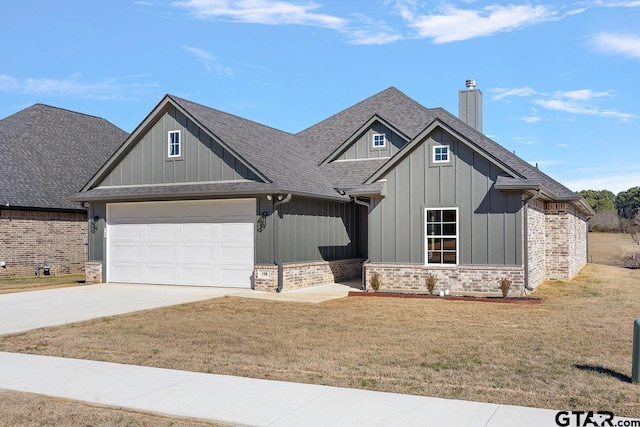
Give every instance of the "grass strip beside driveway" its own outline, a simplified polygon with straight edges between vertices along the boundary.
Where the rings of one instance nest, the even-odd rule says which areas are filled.
[[[44,276],[36,276],[21,278],[6,278],[0,279],[0,294],[20,292],[35,290],[50,289],[64,287],[77,286],[85,284],[85,274],[76,274],[74,275]]]

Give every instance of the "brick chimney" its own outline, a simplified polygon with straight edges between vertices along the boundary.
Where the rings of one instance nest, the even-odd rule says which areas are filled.
[[[459,92],[459,118],[464,122],[478,131],[482,133],[482,92],[476,88],[476,80],[472,79],[468,79],[466,82],[466,89]]]

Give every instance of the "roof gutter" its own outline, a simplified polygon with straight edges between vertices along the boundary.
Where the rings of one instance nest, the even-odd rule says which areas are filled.
[[[274,263],[278,268],[278,285],[276,291],[278,293],[282,292],[283,284],[283,267],[282,263],[278,260],[279,254],[279,238],[278,240],[279,229],[278,224],[280,220],[280,211],[279,207],[284,204],[289,202],[292,198],[292,194],[290,192],[284,199],[278,200],[274,202],[274,211],[276,215],[274,223],[274,237],[273,241],[274,243]]]
[[[526,291],[531,291],[535,290],[529,285],[529,269],[528,271],[529,264],[528,257],[529,259],[528,240],[528,212],[527,208],[530,202],[535,200],[540,197],[542,193],[542,189],[538,188],[535,194],[526,199],[524,203],[525,210],[523,219],[524,223],[524,238],[525,242],[524,249],[524,287]]]
[[[358,199],[358,195],[352,198],[356,204],[364,206],[367,208],[367,225],[368,223],[367,232],[367,243],[369,243],[369,218],[371,205],[370,202],[366,202]],[[366,292],[366,279],[365,268],[367,264],[371,261],[368,255],[368,247],[367,249],[367,259],[363,262],[361,274],[361,290]]]

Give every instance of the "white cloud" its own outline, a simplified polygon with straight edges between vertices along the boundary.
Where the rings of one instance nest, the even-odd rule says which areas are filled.
[[[616,53],[635,58],[640,58],[640,36],[606,33],[600,33],[593,37],[592,42],[594,46],[598,49],[608,53]]]
[[[520,117],[522,118],[520,119],[524,121],[527,123],[533,124],[537,123],[542,120],[541,119],[540,117],[533,115],[531,116]]]
[[[173,2],[173,5],[189,9],[197,17],[201,19],[220,20],[227,20],[235,22],[275,25],[291,24],[317,26],[334,29],[343,29],[348,22],[343,18],[314,12],[321,6],[312,2],[300,2],[269,0],[186,0]]]
[[[625,120],[640,118],[639,116],[633,114],[620,112],[614,110],[604,109],[597,106],[596,101],[600,98],[611,97],[615,94],[611,91],[594,91],[587,89],[561,92],[556,92],[543,98],[532,100],[535,104],[549,110],[558,111],[574,114],[591,115],[603,117],[610,117]]]
[[[0,76],[0,91],[12,91],[16,90],[19,86],[19,85],[18,81],[14,78],[4,74]]]
[[[533,6],[529,5],[495,5],[475,10],[463,10],[447,4],[439,14],[415,15],[414,2],[399,2],[398,7],[401,15],[418,33],[419,37],[432,39],[434,43],[445,43],[470,39],[477,37],[487,36],[502,32],[506,32],[548,21],[558,19],[557,13],[544,5]]]
[[[202,49],[185,45],[182,47],[187,51],[194,55],[198,60],[204,67],[208,72],[214,71],[218,74],[223,75],[233,75],[231,67],[225,67],[217,64],[216,58],[208,52]]]
[[[526,138],[522,137],[514,137],[513,140],[515,140],[515,141],[525,145],[537,145],[537,141],[535,137],[530,137]]]
[[[351,44],[360,45],[375,45],[388,44],[396,41],[402,39],[402,35],[396,30],[388,26],[386,22],[382,20],[377,20],[365,15],[357,13],[352,15],[353,19],[348,28],[343,31],[348,34]]]
[[[509,97],[514,96],[528,97],[536,94],[535,90],[529,87],[523,87],[521,88],[515,88],[511,89],[505,88],[492,88],[488,90],[491,92],[496,93],[490,98],[490,102]]]
[[[94,82],[84,81],[79,73],[65,78],[30,78],[20,79],[5,75],[0,75],[0,91],[9,92],[19,92],[29,94],[63,96],[69,96],[81,98],[105,100],[122,99],[129,99],[135,93],[157,87],[156,83],[135,81],[145,76],[134,76],[123,78],[109,78]]]
[[[636,7],[640,7],[640,0],[625,0],[621,1],[603,0],[596,0],[593,4],[594,6],[603,7],[630,7],[628,8]]]

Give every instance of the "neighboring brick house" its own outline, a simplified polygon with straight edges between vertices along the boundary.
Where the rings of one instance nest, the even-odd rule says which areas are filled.
[[[594,212],[579,196],[482,134],[482,93],[473,86],[460,92],[460,120],[441,108],[428,109],[391,87],[297,134],[290,134],[167,94],[74,199],[90,203],[89,270],[96,281],[243,287],[277,291],[360,276],[363,271],[366,286],[375,272],[381,277],[382,288],[426,292],[425,280],[431,273],[439,277],[438,288],[465,292],[498,290],[500,278],[510,277],[515,295],[548,279],[570,279],[586,262],[586,220]]]
[[[103,119],[41,104],[36,104],[0,121],[0,242],[0,277],[18,277],[35,275],[37,266],[48,265],[50,274],[84,273],[87,250],[87,210],[80,203],[67,201],[67,197],[79,190],[127,137],[125,132]]]

